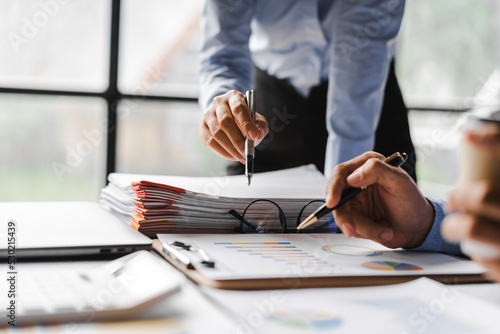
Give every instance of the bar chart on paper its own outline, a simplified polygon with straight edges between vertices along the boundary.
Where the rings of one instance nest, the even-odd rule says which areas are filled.
[[[347,238],[342,235],[330,234],[185,234],[158,234],[160,241],[166,243],[181,241],[203,249],[216,264],[214,269],[196,265],[196,270],[208,279],[221,281],[226,280],[301,277],[381,276],[473,274],[481,273],[484,269],[480,266],[469,261],[463,261],[443,254],[394,250],[365,239]]]
[[[332,272],[333,266],[327,262],[302,249],[291,242],[275,241],[270,241],[266,242],[214,242],[214,246],[218,246],[223,248],[228,252],[234,252],[238,253],[242,256],[241,260],[245,262],[249,261],[253,262],[255,260],[262,262],[272,263],[274,265],[279,264],[283,264],[287,266],[292,266],[310,272]],[[249,258],[244,258],[246,254]]]

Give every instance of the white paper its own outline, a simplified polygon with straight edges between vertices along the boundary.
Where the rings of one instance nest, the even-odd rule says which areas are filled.
[[[158,234],[159,239],[166,244],[177,240],[200,247],[216,262],[216,269],[208,268],[202,265],[197,266],[197,270],[210,279],[216,280],[254,278],[328,277],[333,276],[386,276],[468,274],[476,274],[484,272],[484,268],[475,262],[463,260],[437,253],[393,250],[371,241],[363,239],[347,238],[340,234],[235,234],[231,235],[201,234]]]
[[[339,333],[401,334],[434,333],[438,334],[449,333],[457,334],[480,333],[500,333],[500,323],[497,318],[500,311],[498,306],[479,300],[457,290],[452,286],[446,286],[424,277],[408,283],[387,286],[352,288],[335,288],[255,291],[234,291],[203,288],[203,292],[207,294],[239,320],[235,330],[240,333],[271,333],[275,334],[314,333]]]
[[[220,196],[240,198],[324,198],[327,179],[312,165],[308,165],[284,170],[262,173],[256,173],[252,179],[251,186],[248,186],[244,175],[230,176],[225,175],[210,177],[194,177],[126,174],[114,173],[109,175],[110,182],[125,190],[130,190],[130,186],[132,182],[145,180],[177,187],[199,193]]]

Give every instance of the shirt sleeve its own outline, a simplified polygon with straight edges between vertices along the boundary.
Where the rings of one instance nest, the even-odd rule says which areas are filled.
[[[329,133],[327,147],[325,166],[325,174],[329,175],[337,164],[353,158],[373,148],[374,144],[374,136],[380,116],[384,91],[390,64],[395,52],[395,39],[399,31],[404,10],[405,0],[388,1],[384,0],[346,0],[337,2],[330,18],[332,24],[329,28],[331,61],[328,75],[329,85],[327,109],[327,128]]]
[[[434,206],[435,212],[435,218],[431,230],[426,239],[419,247],[413,248],[410,250],[421,251],[425,251],[438,252],[457,255],[463,255],[460,249],[460,245],[457,243],[451,243],[443,239],[441,232],[441,224],[443,220],[446,215],[446,203],[442,200],[428,198],[429,202]]]
[[[199,105],[205,110],[209,107],[214,97],[223,94],[232,89],[244,92],[253,86],[253,64],[249,49],[249,40],[251,32],[251,22],[253,14],[253,1],[247,0],[232,1],[208,0],[205,3],[201,20],[202,42],[200,53],[199,81],[200,87]]]

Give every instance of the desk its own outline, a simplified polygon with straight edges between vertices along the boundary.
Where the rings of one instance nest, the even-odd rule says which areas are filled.
[[[185,279],[183,283],[181,292],[168,298],[143,315],[139,320],[131,321],[102,323],[57,325],[34,328],[25,328],[21,333],[146,333],[219,333],[223,334],[242,333],[242,324],[231,314],[214,303],[202,293],[202,289],[190,281]],[[30,271],[38,269],[51,270],[57,269],[62,270],[84,269],[101,264],[104,261],[91,261],[75,262],[56,262],[18,263],[19,276],[21,280],[23,275],[29,275]],[[462,284],[453,286],[460,291],[494,303],[500,307],[500,284]],[[2,329],[1,333],[10,333],[9,329]],[[251,333],[260,333],[255,327]]]
[[[25,328],[21,333],[56,333],[60,334],[83,333],[128,333],[132,334],[147,333],[235,333],[236,323],[227,315],[215,306],[201,293],[196,285],[185,278],[180,292],[169,297],[142,315],[140,319],[135,321],[113,322],[108,322],[88,324],[68,324],[33,327]],[[19,280],[22,280],[23,275],[28,275],[35,270],[83,270],[97,266],[105,261],[63,261],[59,262],[17,262]],[[19,333],[19,331],[11,331],[7,328],[1,328],[0,333]]]

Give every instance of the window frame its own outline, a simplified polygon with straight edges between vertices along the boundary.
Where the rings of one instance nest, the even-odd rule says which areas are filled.
[[[160,96],[156,95],[140,94],[124,94],[119,91],[118,86],[119,37],[120,33],[121,5],[121,0],[111,0],[111,11],[109,59],[108,86],[106,90],[101,92],[78,91],[50,90],[23,88],[0,87],[0,93],[44,95],[55,96],[88,97],[97,97],[105,100],[107,107],[107,131],[106,154],[106,166],[104,178],[107,184],[107,176],[116,170],[117,136],[117,132],[119,124],[117,121],[117,108],[120,102],[125,99],[158,100],[162,101],[187,102],[197,102],[197,98],[164,95]],[[430,106],[421,106],[417,107],[409,107],[408,110],[427,111],[460,112],[466,111],[466,109],[447,108],[437,108]]]

